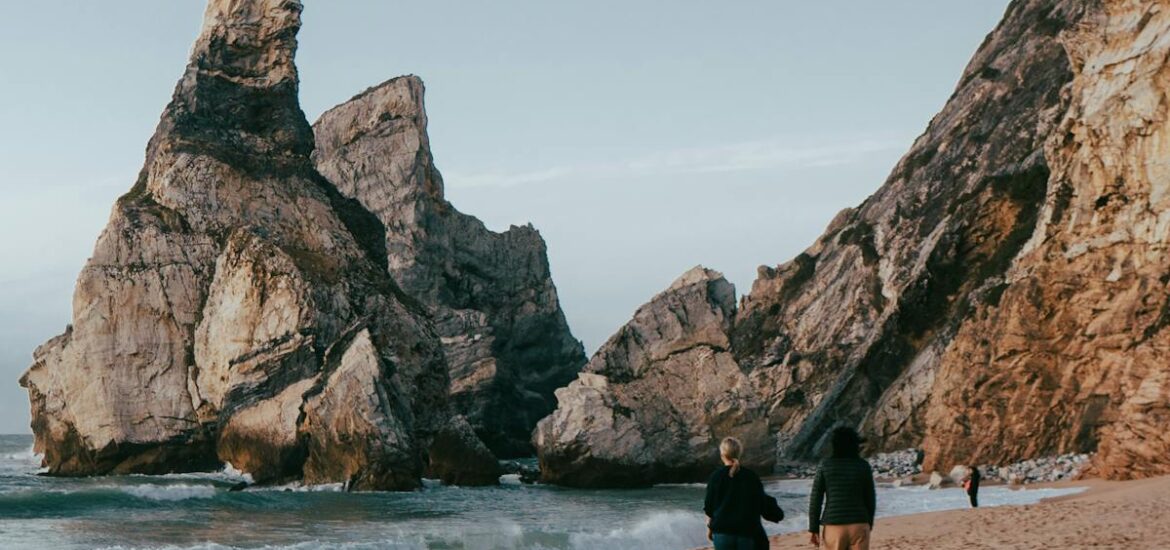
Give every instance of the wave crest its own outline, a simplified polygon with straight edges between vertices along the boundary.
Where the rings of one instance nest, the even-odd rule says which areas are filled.
[[[159,501],[178,501],[190,499],[211,498],[216,494],[215,486],[205,485],[171,484],[172,485],[133,485],[117,487],[124,493],[140,498]]]

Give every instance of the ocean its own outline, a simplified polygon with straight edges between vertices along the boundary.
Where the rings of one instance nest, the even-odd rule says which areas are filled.
[[[444,487],[432,482],[412,493],[342,493],[339,485],[265,487],[230,493],[227,489],[244,478],[229,471],[211,473],[81,478],[56,478],[37,475],[39,460],[32,452],[30,435],[0,435],[0,550],[82,549],[223,550],[243,548],[311,550],[436,549],[492,550],[499,549],[687,549],[706,544],[701,485],[671,485],[635,490],[584,490],[522,484],[508,476],[500,487],[476,488]],[[967,507],[962,490],[878,485],[879,516],[887,516]],[[766,480],[766,490],[778,499],[788,518],[779,524],[765,524],[771,534],[800,531],[805,528],[809,480]],[[1005,487],[986,487],[980,494],[981,506],[1033,503],[1043,498],[1076,492],[1078,488],[1011,490]]]

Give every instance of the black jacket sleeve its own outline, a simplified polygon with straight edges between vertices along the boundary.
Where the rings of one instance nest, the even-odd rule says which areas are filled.
[[[824,473],[822,468],[818,468],[813,484],[810,499],[808,514],[809,532],[815,533],[819,533],[824,498],[826,489],[824,479]]]
[[[707,484],[703,510],[708,518],[712,518],[716,508],[717,493],[719,492],[719,487],[721,480],[718,470],[710,476]]]
[[[871,528],[873,527],[876,510],[876,491],[875,482],[873,476],[872,467],[867,465],[868,483],[865,484],[865,504],[869,519],[868,522]]]

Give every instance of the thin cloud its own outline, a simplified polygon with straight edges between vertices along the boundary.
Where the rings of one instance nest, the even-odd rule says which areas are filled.
[[[655,176],[715,173],[837,166],[856,163],[873,154],[907,148],[908,140],[900,138],[864,138],[845,142],[816,145],[795,145],[789,140],[763,140],[711,147],[686,148],[652,154],[626,161],[571,165],[526,172],[506,173],[467,173],[449,172],[444,177],[449,186],[461,188],[486,187],[504,187],[529,184],[552,183],[575,179],[628,179]]]

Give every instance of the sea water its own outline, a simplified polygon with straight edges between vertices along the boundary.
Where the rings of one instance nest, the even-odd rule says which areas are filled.
[[[522,485],[510,476],[499,487],[475,488],[446,487],[433,483],[411,493],[345,493],[337,486],[252,488],[236,493],[227,490],[243,478],[233,472],[82,478],[56,478],[37,475],[40,461],[31,451],[31,435],[0,435],[0,548],[7,550],[104,548],[111,549],[362,549],[685,549],[705,544],[702,485],[670,485],[638,490],[580,490],[538,485]],[[878,486],[878,515],[887,516],[967,507],[966,496],[958,489],[928,490],[924,487]],[[771,535],[806,529],[809,480],[766,481],[766,491],[777,498],[788,518],[779,524],[764,524]],[[979,494],[982,506],[1033,503],[1038,499],[1072,493],[1079,489],[1044,489],[1012,490],[1002,487],[986,487]]]

